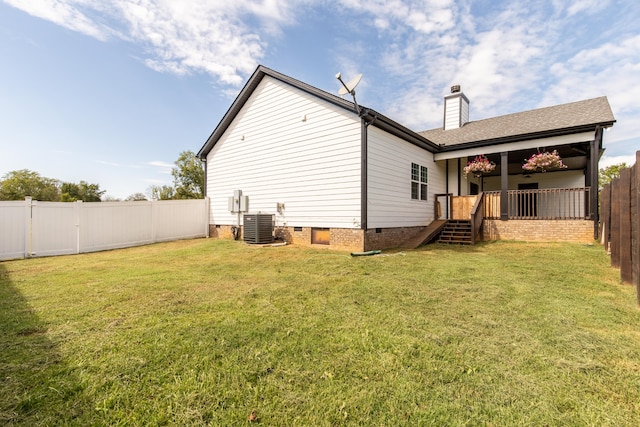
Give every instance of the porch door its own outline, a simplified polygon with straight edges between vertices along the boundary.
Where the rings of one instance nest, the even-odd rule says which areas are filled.
[[[537,194],[533,193],[524,193],[518,195],[517,217],[537,217]],[[518,185],[518,190],[538,190],[538,183],[522,183]]]

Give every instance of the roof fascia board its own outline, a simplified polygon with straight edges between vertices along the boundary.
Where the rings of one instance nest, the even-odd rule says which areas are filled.
[[[434,153],[438,151],[440,147],[426,138],[379,113],[373,110],[366,108],[362,108],[360,114],[363,119],[367,123],[402,139],[410,143],[428,151]]]
[[[597,123],[566,128],[550,130],[539,132],[509,136],[465,143],[449,145],[440,145],[440,152],[458,151],[469,148],[482,147],[508,143],[532,140],[543,138],[548,138],[556,136],[570,135],[585,132],[593,132],[599,127],[607,128],[612,126],[615,121],[611,122]]]
[[[498,153],[508,151],[514,151],[571,144],[575,143],[588,142],[594,139],[595,135],[595,129],[577,133],[539,138],[506,143],[489,145],[460,147],[460,149],[447,151],[434,154],[435,161],[459,158]]]
[[[229,126],[246,102],[253,91],[257,86],[265,75],[259,66],[254,72],[227,111],[196,156],[204,160],[213,147],[214,143],[219,139]]]

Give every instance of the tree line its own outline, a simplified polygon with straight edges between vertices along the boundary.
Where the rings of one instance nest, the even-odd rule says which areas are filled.
[[[26,169],[7,172],[0,181],[0,200],[24,200],[26,196],[41,201],[68,202],[82,201],[87,202],[114,201],[118,200],[107,196],[103,197],[106,191],[101,189],[99,184],[93,184],[82,180],[78,183],[66,182],[42,176],[37,172]],[[179,156],[171,172],[175,185],[151,186],[147,191],[147,195],[140,193],[135,193],[127,197],[125,201],[147,200],[147,196],[152,199],[164,200],[175,199],[198,199],[204,197],[204,168],[202,163],[192,151],[184,151]]]

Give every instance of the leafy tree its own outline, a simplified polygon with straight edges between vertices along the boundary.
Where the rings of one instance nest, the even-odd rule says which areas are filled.
[[[138,192],[130,195],[124,200],[127,201],[147,201],[147,200],[146,196],[142,193]]]
[[[603,168],[599,169],[599,175],[598,179],[600,190],[606,185],[610,183],[614,179],[619,177],[621,169],[628,168],[627,164],[623,162],[623,163],[613,165]]]
[[[79,184],[71,183],[63,183],[61,186],[61,197],[62,201],[76,201],[81,200],[85,202],[100,202],[101,198],[105,191],[100,189],[98,184],[90,184],[81,180]]]
[[[175,191],[174,187],[167,185],[160,186],[152,185],[147,191],[147,193],[151,199],[160,200],[169,200],[173,199],[175,195]]]
[[[175,192],[174,199],[199,199],[204,197],[204,188],[205,176],[204,167],[202,163],[192,151],[185,151],[180,154],[178,159],[175,163],[176,167],[173,168],[171,173],[174,179]]]
[[[58,180],[42,177],[39,173],[25,169],[10,172],[3,176],[0,182],[0,200],[24,200],[25,197],[30,196],[35,200],[46,201],[60,201],[60,183]]]
[[[114,196],[110,195],[105,195],[107,196],[102,197],[102,201],[105,202],[118,202],[122,200]]]

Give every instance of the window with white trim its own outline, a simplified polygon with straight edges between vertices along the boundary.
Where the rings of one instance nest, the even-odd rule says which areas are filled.
[[[411,163],[411,199],[416,200],[427,200],[428,196],[428,172],[428,168],[415,163]]]

